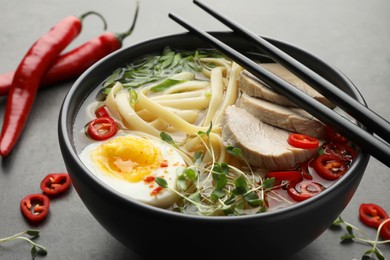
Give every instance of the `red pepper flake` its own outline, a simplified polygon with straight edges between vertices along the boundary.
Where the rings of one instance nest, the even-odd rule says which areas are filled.
[[[160,167],[163,168],[165,168],[169,166],[168,162],[169,161],[165,160],[164,161],[160,163]]]
[[[144,182],[149,183],[153,182],[155,179],[155,177],[153,176],[147,176],[144,178]]]
[[[150,194],[151,196],[155,196],[162,191],[163,188],[159,186],[155,188],[155,190],[154,188]]]

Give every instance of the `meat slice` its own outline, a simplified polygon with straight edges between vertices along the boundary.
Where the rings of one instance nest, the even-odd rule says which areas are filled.
[[[224,145],[229,146],[233,146],[241,149],[244,157],[248,162],[252,166],[270,170],[282,170],[291,169],[310,158],[316,153],[318,149],[301,149],[290,146],[287,142],[289,132],[272,126],[262,122],[244,109],[232,105],[227,108],[221,120],[222,130],[222,136],[224,141]]]
[[[244,69],[240,75],[238,81],[239,88],[244,92],[250,96],[262,98],[274,103],[287,106],[292,106],[297,107],[297,105],[287,98],[275,92],[269,88],[252,74]],[[262,63],[261,66],[293,85],[305,93],[327,106],[332,108],[336,106],[321,94],[285,68],[277,63]]]
[[[244,109],[262,121],[268,124],[293,132],[304,134],[318,138],[323,138],[325,131],[325,125],[303,109],[283,106],[258,98],[248,96],[247,94],[243,93],[237,101],[236,106]]]

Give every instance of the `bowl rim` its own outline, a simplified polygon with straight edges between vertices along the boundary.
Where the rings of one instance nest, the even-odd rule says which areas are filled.
[[[273,218],[281,215],[290,214],[296,214],[305,208],[310,207],[318,201],[326,198],[328,194],[339,188],[339,186],[347,185],[347,183],[352,182],[354,178],[360,178],[360,176],[353,176],[352,173],[359,171],[358,167],[367,166],[370,155],[361,149],[350,168],[344,176],[325,190],[314,197],[280,209],[256,214],[233,216],[207,216],[186,214],[152,206],[129,197],[110,187],[94,175],[81,161],[68,131],[68,115],[70,103],[73,96],[77,91],[78,87],[89,75],[93,71],[100,66],[116,56],[121,55],[143,45],[171,39],[178,37],[195,37],[193,34],[186,32],[160,36],[141,41],[118,50],[108,55],[90,67],[81,75],[77,79],[73,84],[66,95],[61,106],[58,123],[58,132],[60,143],[62,153],[67,152],[71,159],[89,180],[103,191],[121,201],[125,204],[131,205],[146,210],[155,212],[167,217],[195,219],[200,221],[221,220],[235,222],[243,219],[264,218]],[[288,46],[298,50],[308,56],[317,60],[325,68],[330,69],[348,85],[351,91],[359,102],[366,106],[366,102],[360,92],[350,79],[339,70],[332,65],[318,57],[288,42],[266,37],[264,37],[266,40]],[[220,35],[234,35],[234,33],[225,31],[209,32],[217,36]],[[74,129],[71,126],[70,130]]]

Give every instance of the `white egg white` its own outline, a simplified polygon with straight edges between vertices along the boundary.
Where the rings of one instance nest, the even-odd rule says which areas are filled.
[[[158,184],[153,181],[149,183],[144,181],[134,182],[127,181],[109,174],[100,169],[94,162],[91,157],[91,152],[98,148],[104,142],[96,142],[89,145],[80,153],[79,157],[86,167],[100,180],[111,188],[119,192],[128,197],[150,205],[162,208],[168,208],[178,199],[178,195],[174,192],[168,189],[163,189],[155,195],[151,195],[152,190],[158,187]],[[170,145],[161,140],[148,138],[148,140],[160,149],[163,159],[168,162],[168,166],[163,168],[159,167],[151,172],[150,175],[156,177],[164,177],[168,184],[168,187],[176,189],[176,182],[178,175],[178,169],[183,167],[186,164],[180,154]],[[140,138],[137,134],[132,136]]]

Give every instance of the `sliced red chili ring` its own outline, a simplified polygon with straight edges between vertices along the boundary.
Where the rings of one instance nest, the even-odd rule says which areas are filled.
[[[51,173],[46,176],[41,182],[40,187],[43,192],[48,195],[57,195],[62,193],[66,191],[71,185],[71,180],[68,174],[66,173]]]
[[[341,156],[347,163],[351,163],[354,159],[356,157],[356,153],[355,149],[350,146],[346,144],[341,143],[329,142],[330,143],[326,143],[323,148],[325,153],[337,155]]]
[[[96,108],[95,114],[98,118],[105,117],[110,117],[109,113],[106,106],[102,105],[104,106],[100,106],[97,110]]]
[[[117,126],[114,120],[110,117],[101,117],[103,118],[98,118],[93,120],[88,124],[87,128],[87,132],[90,137],[96,140],[100,141],[105,140],[113,136],[117,133]]]
[[[318,175],[327,180],[335,180],[339,178],[343,175],[344,175],[348,168],[345,162],[340,156],[328,154],[324,154],[320,156],[314,161],[313,167],[315,171],[316,171]]]
[[[371,203],[362,203],[359,208],[359,219],[366,225],[370,227],[377,228],[378,228],[381,223],[386,219],[389,217],[387,213],[383,208],[378,205]]]
[[[303,179],[300,171],[275,171],[273,172],[268,172],[266,175],[267,178],[275,178],[274,186],[278,186],[282,184],[284,182],[288,182],[288,183],[292,181],[300,181]]]
[[[329,141],[331,141],[341,143],[347,143],[348,141],[348,139],[347,139],[339,133],[334,129],[328,126],[326,126],[325,129],[325,138]]]
[[[319,145],[319,141],[318,139],[307,135],[294,133],[290,133],[288,137],[288,144],[297,148],[308,149],[314,149],[318,147]]]
[[[47,217],[49,210],[50,205],[50,201],[48,197],[46,195],[42,194],[31,194],[22,199],[20,203],[20,208],[22,213],[27,220],[33,223],[35,223],[39,222],[43,220]]]
[[[383,240],[390,240],[390,219],[388,218],[381,228],[380,233],[381,236]]]
[[[299,202],[310,198],[322,192],[325,188],[324,186],[316,182],[308,181],[300,181],[302,182],[294,181],[296,182],[291,182],[288,186],[287,191],[290,197],[294,200]]]
[[[312,180],[313,178],[313,177],[310,172],[309,169],[309,161],[307,161],[302,163],[300,169],[301,167],[301,173],[303,178],[305,179]],[[310,163],[312,162],[311,160]]]

